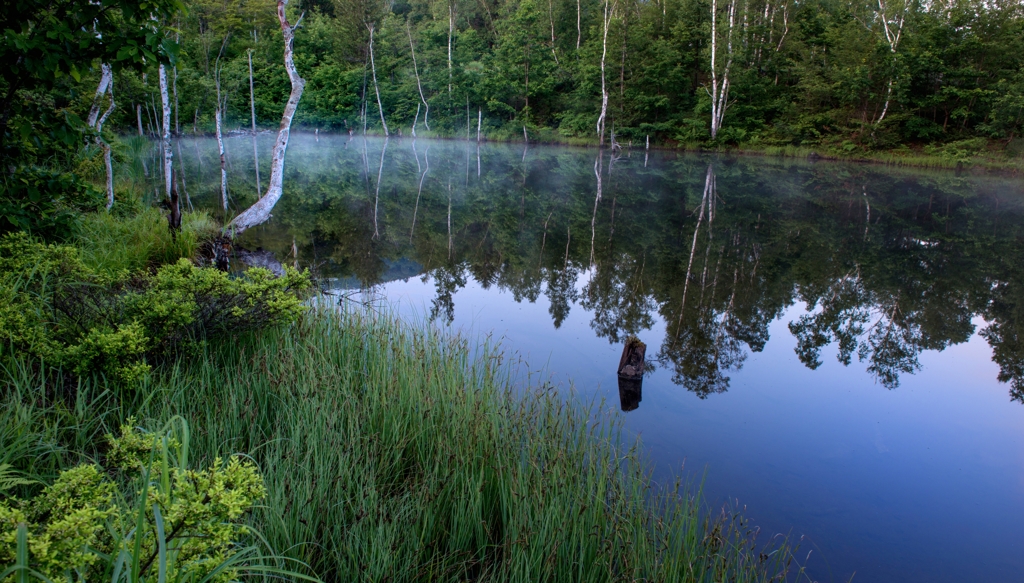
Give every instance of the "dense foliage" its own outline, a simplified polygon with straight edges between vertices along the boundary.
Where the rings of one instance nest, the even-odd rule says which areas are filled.
[[[75,246],[41,244],[18,232],[0,238],[0,355],[9,363],[12,357],[63,369],[78,376],[101,374],[114,382],[132,385],[152,368],[146,360],[187,350],[209,337],[290,321],[302,311],[300,294],[309,287],[307,275],[288,269],[283,277],[275,277],[266,269],[252,269],[235,278],[215,269],[195,267],[187,258],[158,268],[153,272],[124,272],[112,274],[92,270],[83,263]]]
[[[609,126],[619,141],[704,142],[710,139],[712,2],[708,0],[563,0],[401,1],[309,0],[296,7],[308,10],[296,38],[296,64],[308,82],[296,121],[307,126],[354,131],[382,131],[374,77],[390,132],[408,134],[412,124],[446,135],[475,137],[479,109],[486,136],[521,138],[524,125],[532,139],[596,139],[595,125],[601,106],[601,61],[604,54]],[[722,0],[715,3],[716,79],[721,85],[727,62],[730,87],[719,143],[822,146],[841,153],[897,148],[907,144],[955,143],[949,156],[975,154],[990,139],[1008,140],[1020,135],[1024,118],[1024,8],[1015,0],[871,1]],[[220,69],[229,127],[248,127],[250,122],[249,57],[251,52],[256,115],[261,125],[275,126],[288,93],[279,32],[270,2],[193,0],[180,20],[181,50],[176,72],[175,125],[180,132],[212,131],[215,104],[214,76]],[[152,76],[124,75],[121,94],[126,102],[143,105],[142,126],[157,127],[159,102]],[[120,127],[136,129],[135,105],[120,109]],[[369,28],[374,27],[374,75],[369,56]]]
[[[49,581],[110,580],[145,581],[233,581],[249,566],[246,560],[253,550],[237,544],[250,533],[241,522],[245,514],[267,493],[254,462],[237,456],[227,460],[215,459],[209,468],[197,471],[188,465],[188,425],[181,421],[159,432],[144,432],[134,426],[134,419],[129,419],[117,437],[107,433],[107,452],[105,465],[82,464],[61,472],[54,482],[29,496],[0,498],[0,564],[7,567],[0,575],[3,581]]]

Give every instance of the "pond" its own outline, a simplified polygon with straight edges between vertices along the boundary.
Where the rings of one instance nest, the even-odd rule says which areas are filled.
[[[632,150],[617,152],[538,146],[298,134],[288,150],[284,194],[270,223],[245,234],[242,244],[315,269],[347,301],[388,301],[402,314],[496,340],[529,363],[532,380],[543,379],[616,411],[629,434],[638,435],[660,481],[680,475],[702,482],[709,506],[743,510],[765,543],[775,532],[791,536],[813,579],[821,581],[1016,581],[1024,565],[1024,312],[1024,183],[1020,179],[825,162]],[[180,144],[187,187],[196,206],[215,209],[220,195],[215,141],[197,138]],[[257,195],[251,137],[227,139],[231,203],[240,210]],[[616,373],[624,341],[633,334],[647,344],[647,371],[640,390],[620,390]],[[273,135],[259,137],[260,166],[265,186]]]

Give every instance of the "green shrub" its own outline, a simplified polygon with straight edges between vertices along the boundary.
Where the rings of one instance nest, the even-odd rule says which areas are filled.
[[[22,167],[6,175],[0,184],[0,233],[23,230],[48,240],[64,240],[74,235],[79,215],[85,211],[93,211],[101,207],[103,200],[102,194],[92,186],[83,181],[75,174],[34,167]]]
[[[302,295],[310,286],[308,275],[288,268],[282,277],[274,277],[269,270],[253,268],[237,278],[211,268],[198,268],[186,259],[158,268],[155,272],[111,273],[91,270],[72,246],[37,243],[23,233],[11,233],[0,240],[0,354],[59,367],[80,377],[96,373],[123,384],[135,383],[150,370],[146,359],[193,347],[206,338],[292,321],[303,311]]]
[[[0,574],[0,581],[26,581],[29,575],[48,581],[90,581],[95,580],[234,581],[241,573],[290,574],[268,563],[258,547],[238,544],[251,534],[240,520],[266,492],[262,478],[253,461],[235,456],[227,460],[216,458],[208,469],[194,470],[188,464],[189,429],[183,420],[174,420],[158,432],[150,433],[134,428],[134,419],[121,426],[121,436],[106,435],[109,446],[105,467],[87,463],[62,472],[55,481],[30,498],[0,500],[0,564],[12,566]]]

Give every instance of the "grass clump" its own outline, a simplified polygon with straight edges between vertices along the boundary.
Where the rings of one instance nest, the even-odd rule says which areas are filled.
[[[700,499],[678,488],[657,492],[634,449],[621,449],[615,427],[541,389],[516,397],[501,351],[485,350],[474,359],[466,341],[428,328],[410,327],[385,316],[320,306],[291,327],[273,329],[229,345],[207,346],[205,355],[149,377],[137,405],[122,404],[122,411],[154,419],[180,415],[202,430],[192,437],[195,452],[210,460],[227,449],[248,452],[264,470],[269,498],[254,514],[254,524],[271,542],[331,581],[769,581],[784,574],[786,553],[758,553],[734,519],[705,514]]]
[[[121,217],[108,213],[95,213],[83,215],[78,230],[76,244],[81,250],[82,262],[91,269],[108,273],[134,272],[148,267],[176,262],[180,258],[194,258],[200,244],[216,235],[218,231],[217,224],[207,212],[187,212],[182,214],[182,230],[174,237],[168,228],[166,218],[157,208],[149,207],[132,216]]]

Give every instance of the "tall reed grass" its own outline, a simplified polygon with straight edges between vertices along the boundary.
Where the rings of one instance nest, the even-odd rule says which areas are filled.
[[[682,488],[655,489],[636,448],[622,448],[615,425],[593,417],[591,409],[569,405],[542,389],[513,395],[510,372],[501,351],[487,347],[473,359],[467,341],[369,312],[332,309],[321,305],[290,329],[265,332],[241,342],[209,348],[206,353],[152,377],[131,402],[122,403],[119,417],[134,414],[160,420],[180,414],[194,426],[193,451],[208,458],[231,451],[247,451],[260,465],[270,494],[266,506],[256,513],[256,526],[275,549],[284,551],[330,581],[767,581],[780,578],[789,560],[785,547],[757,548],[737,517],[707,513],[698,494]]]
[[[80,248],[83,262],[92,269],[114,273],[121,271],[134,271],[148,266],[172,263],[179,258],[193,258],[196,254],[200,243],[218,234],[217,224],[206,211],[182,213],[182,231],[172,236],[166,218],[157,208],[148,207],[129,217],[120,217],[107,213],[94,213],[83,215],[79,226],[76,244]]]
[[[512,369],[500,348],[473,344],[430,327],[402,323],[388,315],[318,304],[295,325],[245,335],[158,368],[136,390],[109,391],[100,379],[83,380],[71,394],[47,387],[33,368],[4,357],[0,371],[0,463],[8,463],[21,476],[48,482],[60,470],[102,455],[102,436],[133,415],[144,425],[157,426],[179,414],[191,426],[190,457],[197,466],[209,465],[216,457],[242,451],[257,462],[269,495],[252,516],[254,532],[262,532],[268,547],[327,581],[487,581],[518,582],[607,581],[762,582],[786,579],[791,555],[783,540],[756,541],[739,515],[709,510],[697,491],[678,483],[662,487],[653,483],[637,447],[626,447],[615,423],[594,413],[601,408],[573,404],[543,388],[514,390]]]

